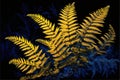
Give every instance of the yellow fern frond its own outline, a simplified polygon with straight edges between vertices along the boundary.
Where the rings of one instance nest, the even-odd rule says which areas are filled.
[[[76,35],[76,31],[78,27],[77,25],[78,25],[76,22],[76,15],[74,3],[68,5],[61,11],[60,16],[59,22],[60,27],[60,31],[58,35],[57,34],[57,38],[56,36],[53,41],[50,41],[51,45],[52,45],[50,50],[47,52],[50,52],[53,56],[53,60],[54,58],[55,62],[59,62],[68,57],[71,53],[70,51],[69,53],[69,50],[67,46],[71,45],[79,41],[80,40],[75,37],[77,37]]]
[[[9,40],[14,43],[14,44],[19,46],[22,51],[25,51],[24,55],[26,56],[30,56],[37,52],[39,46],[36,46],[34,45],[29,41],[23,37],[18,36],[20,37],[14,36],[10,36],[5,38],[5,39]]]
[[[26,39],[22,37],[12,36],[9,37],[7,37],[5,38],[11,41],[15,44],[19,46],[21,48],[19,49],[23,49],[21,50],[26,52],[24,54],[27,58],[28,56],[28,60],[35,62],[36,66],[36,68],[40,68],[40,65],[42,68],[42,65],[43,67],[48,58],[45,58],[45,53],[42,54],[42,50],[41,50],[38,52],[37,53],[38,49],[39,46],[34,46],[31,42]],[[31,71],[30,70],[30,72],[31,72]],[[28,73],[29,73],[29,72],[28,71]]]
[[[99,9],[96,11],[90,14],[90,17],[87,16],[85,20],[84,18],[84,21],[81,25],[80,23],[81,29],[79,29],[77,30],[78,34],[79,35],[81,40],[80,41],[82,45],[83,46],[87,48],[87,49],[92,47],[92,46],[96,44],[94,40],[92,39],[96,39],[97,40],[97,38],[95,36],[95,34],[101,34],[102,31],[98,28],[101,27],[103,27],[103,24],[108,12],[110,6],[106,6],[106,7]]]
[[[41,49],[38,53],[31,56],[26,60],[21,58],[17,59],[14,59],[10,60],[9,64],[15,64],[19,69],[20,67],[20,70],[24,71],[22,72],[27,71],[26,74],[28,74],[32,73],[37,69],[39,69],[45,66],[46,61],[47,63],[48,58],[45,57],[45,53],[42,54],[42,50]],[[29,65],[31,66],[28,66]],[[29,70],[28,71],[28,69],[29,69]]]
[[[28,80],[38,78],[45,75],[46,73],[44,72],[49,70],[49,67],[51,63],[50,62],[47,64],[43,67],[42,67],[38,73],[34,74],[21,77],[20,80]]]
[[[58,52],[61,48],[57,48],[60,46],[64,46],[65,44],[64,43],[62,44],[63,39],[61,38],[56,38],[56,42],[55,40],[51,45],[51,49],[47,52],[50,52],[52,54],[56,53],[53,51],[56,51],[56,48]]]
[[[88,62],[88,61],[87,57],[83,56],[80,56],[81,61],[84,62]]]
[[[74,40],[75,40],[76,36],[76,31],[78,28],[77,19],[76,21],[77,15],[76,14],[75,7],[74,3],[70,4],[69,4],[64,7],[65,8],[61,10],[59,22],[61,23],[57,23],[61,26],[60,27],[62,34],[62,36],[65,37],[65,40],[63,40],[65,44],[66,42],[66,46],[67,44],[68,46],[73,44],[77,42],[77,40],[74,42],[70,42]]]
[[[99,54],[105,53],[105,51],[102,51],[107,47],[105,46],[110,46],[112,42],[113,44],[114,42],[115,36],[115,32],[112,26],[110,24],[109,27],[109,32],[104,34],[105,35],[100,38],[104,41],[102,43],[102,41],[98,39],[98,43],[100,46],[100,48],[98,48],[98,46],[95,47],[97,51],[98,55]]]
[[[61,63],[58,67],[60,69],[65,67],[65,66],[73,64],[77,59],[76,56],[73,56],[69,58],[65,61]]]
[[[60,39],[55,45],[54,43],[55,47],[54,47],[47,52],[50,52],[52,54],[53,58],[56,62],[63,60],[63,57],[61,56],[64,56],[64,58],[68,57],[71,53],[67,55],[65,55],[65,54],[68,49],[65,45],[65,43],[62,43],[62,40],[64,39],[60,38]]]
[[[105,35],[100,38],[103,39],[104,43],[104,47],[105,46],[109,45],[110,47],[110,43],[113,43],[115,38],[115,32],[112,26],[110,24],[109,27],[109,32],[104,34]]]
[[[58,35],[59,28],[55,28],[55,24],[51,24],[53,23],[51,22],[47,19],[42,16],[43,15],[37,14],[28,14],[26,15],[30,17],[37,23],[38,23],[39,26],[44,30],[43,33],[44,33],[48,36],[45,37],[50,39],[56,37],[57,33]]]
[[[59,56],[56,58],[53,59],[57,62],[58,62],[63,60],[67,58],[67,57],[72,53],[67,51],[70,49],[67,49],[65,53],[65,50],[64,53],[60,56]],[[63,53],[63,50],[62,51]]]
[[[61,28],[62,33],[61,31],[59,34],[59,28],[56,28],[55,30],[55,25],[51,25],[53,24],[51,22],[40,15],[34,14],[28,14],[27,16],[31,17],[34,21],[38,23],[44,31],[42,32],[45,33],[47,35],[46,38],[50,38],[50,41],[48,42],[44,40],[40,40],[42,39],[38,40],[43,44],[49,47],[51,49],[47,52],[50,52],[53,56],[55,61],[58,61],[64,59],[61,57],[62,58],[58,58],[59,56],[63,56],[63,53],[65,53],[67,48],[66,46],[65,48],[66,43],[67,45],[73,44],[78,41],[80,40],[76,39],[73,38],[76,38],[76,35],[73,35],[77,33],[76,32],[75,30],[78,28],[75,18],[76,20],[76,13],[74,13],[75,11],[74,3],[72,4],[67,5],[70,7],[66,7],[68,8],[66,9],[71,8],[71,10],[68,10],[72,12],[69,12],[68,17],[69,19],[66,21],[70,22],[64,25],[68,25],[70,26],[67,26],[67,29]],[[65,39],[60,37],[63,35],[65,37],[63,33],[64,31],[68,30],[70,31],[67,31],[65,35],[67,36],[71,36],[69,38],[65,38]],[[67,23],[63,20],[67,18],[65,18],[59,17],[61,18],[60,22],[64,22]],[[67,11],[64,11],[64,8],[60,15],[63,15],[63,17],[66,13],[65,14],[63,13]],[[69,42],[69,40],[70,39],[71,40],[70,44]],[[63,39],[64,40],[65,43],[63,43]],[[65,59],[67,56],[65,57],[64,55]],[[61,24],[63,25],[65,24]],[[71,29],[68,29],[69,28]],[[67,34],[68,33],[70,34]],[[72,40],[73,39],[75,40]]]
[[[54,42],[53,40],[53,43],[50,45],[52,46],[50,50],[47,51],[52,54],[53,58],[53,59],[55,62],[54,63],[55,68],[56,67],[59,65],[57,63],[68,57],[71,53],[67,51],[69,51],[68,46],[67,48],[65,43],[63,43],[64,38],[62,37],[56,37]]]
[[[50,47],[50,44],[48,40],[38,39],[34,40],[46,46]]]
[[[25,72],[28,73],[26,72],[33,73],[37,68],[35,66],[35,62],[34,62],[27,60],[26,60],[22,58],[17,58],[19,59],[13,59],[9,61],[9,64],[13,64],[16,65],[17,69],[18,68],[23,72],[27,71]],[[34,71],[33,69],[34,67]],[[31,72],[29,72],[29,71],[30,71]]]

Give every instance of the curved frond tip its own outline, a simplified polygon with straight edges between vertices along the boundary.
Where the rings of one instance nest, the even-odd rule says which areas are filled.
[[[35,66],[35,62],[34,62],[27,60],[26,60],[22,58],[17,58],[19,59],[13,59],[9,61],[9,64],[13,64],[17,66],[16,67],[20,69],[22,72],[26,72],[26,74],[29,74],[34,72],[37,68]]]
[[[101,34],[102,31],[98,28],[101,27],[103,27],[103,24],[106,17],[108,13],[110,5],[109,7],[109,5],[103,8],[99,9],[96,11],[92,13],[91,12],[89,17],[88,15],[85,20],[84,18],[84,23],[83,21],[80,25],[81,28],[77,30],[78,34],[80,37],[80,41],[82,45],[83,46],[87,48],[88,49],[95,46],[95,44],[96,44],[94,40],[96,39],[97,40],[96,34]]]
[[[26,15],[33,19],[36,23],[38,23],[39,26],[43,29],[43,33],[47,34],[45,35],[47,36],[45,37],[50,39],[56,37],[56,36],[58,33],[59,29],[57,28],[55,28],[55,24],[54,24],[44,17],[42,15],[38,14],[28,14]]]
[[[108,33],[106,33],[102,36],[101,37],[102,40],[97,39],[98,41],[98,45],[99,43],[100,47],[96,46],[95,49],[96,49],[98,54],[106,53],[105,49],[106,49],[107,46],[111,46],[111,43],[114,43],[115,37],[115,32],[112,26],[113,25],[109,25],[109,28]]]
[[[36,46],[32,44],[32,43],[23,37],[18,36],[20,37],[14,36],[8,36],[10,37],[6,37],[5,39],[9,40],[14,43],[14,44],[19,46],[22,51],[25,51],[24,55],[25,53],[26,57],[28,54],[29,56],[32,55],[37,52],[37,51],[39,47],[40,46]]]

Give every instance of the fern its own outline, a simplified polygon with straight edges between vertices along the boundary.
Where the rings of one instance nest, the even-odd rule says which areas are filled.
[[[36,39],[36,41],[46,46],[50,47],[51,46],[48,40],[38,39]]]
[[[51,38],[49,39],[56,37],[58,33],[59,29],[60,28],[56,28],[55,30],[55,24],[53,24],[48,20],[46,19],[42,16],[38,14],[28,14],[27,16],[31,17],[34,21],[38,23],[44,31],[42,32],[45,33],[47,35],[46,38]]]
[[[39,72],[35,74],[23,76],[19,79],[21,80],[28,80],[38,78],[45,75],[45,71],[49,70],[50,62],[47,64],[39,70]]]
[[[71,4],[70,4],[64,7],[64,10],[63,8],[60,14],[59,24],[58,22],[59,26],[60,24],[60,31],[56,38],[54,38],[54,41],[50,41],[52,45],[52,48],[47,52],[50,52],[53,56],[54,58],[53,59],[57,62],[61,61],[66,58],[72,53],[68,51],[70,50],[68,46],[69,46],[79,41],[78,37],[77,39],[76,31],[78,27],[78,26],[75,19],[76,19],[76,16],[74,3],[73,3]]]
[[[39,42],[44,44],[48,46],[49,46],[50,50],[47,52],[50,52],[54,58],[53,59],[57,62],[62,60],[70,55],[72,53],[68,52],[66,52],[66,50],[68,51],[68,46],[67,48],[66,43],[70,43],[68,42],[72,43],[71,45],[80,40],[76,38],[77,39],[73,39],[77,36],[73,34],[76,34],[76,30],[78,27],[76,23],[75,24],[76,19],[75,21],[76,15],[75,10],[74,3],[71,4],[67,5],[63,10],[60,15],[61,15],[60,18],[62,19],[58,20],[62,23],[59,23],[59,24],[61,28],[61,32],[58,33],[56,37],[52,38],[51,38],[49,42],[41,39],[39,39]],[[67,23],[68,24],[64,24],[66,17],[63,17],[68,14],[63,12],[69,12],[68,15],[69,13],[68,18],[70,18],[66,21]],[[64,28],[64,26],[62,25],[66,25],[67,27],[68,28]],[[70,39],[71,41],[71,42],[67,40]],[[68,9],[71,8],[71,10]],[[52,26],[51,29],[53,29]],[[47,31],[46,29],[45,31]]]
[[[58,24],[60,25],[60,29],[62,33],[62,37],[64,37],[63,43],[64,42],[67,46],[68,44],[68,46],[73,44],[79,41],[78,37],[77,39],[76,36],[77,38],[76,31],[77,30],[79,26],[78,26],[76,18],[77,18],[76,11],[75,12],[75,7],[74,3],[75,5],[74,1],[72,4],[68,4],[68,5],[64,7],[65,8],[61,10],[59,22]]]
[[[106,53],[105,49],[107,46],[111,46],[111,43],[114,43],[115,36],[115,32],[112,26],[110,24],[109,27],[109,32],[104,34],[105,35],[100,38],[104,41],[102,42],[101,40],[97,39],[98,41],[98,45],[99,43],[100,47],[93,45],[95,48],[98,54]]]
[[[60,49],[65,45],[63,44],[60,46],[61,48],[58,47],[56,51],[55,49],[57,48],[54,46],[59,46],[61,44],[60,40],[58,45],[57,40],[61,38],[60,35],[61,37],[60,32],[58,35],[59,29],[60,28],[56,28],[56,31],[55,29],[55,25],[51,25],[53,24],[51,22],[40,15],[34,14],[28,14],[27,16],[31,17],[32,19],[41,25],[43,25],[40,27],[44,30],[43,34],[44,32],[47,36],[45,37],[50,39],[50,41],[49,42],[45,40],[39,39],[35,40],[38,41],[39,41],[39,42],[44,44],[50,48],[51,49],[47,52],[49,52],[53,55],[53,57],[55,57],[57,56],[56,55],[61,56],[59,55],[61,54],[68,48],[64,48],[63,51],[62,49],[60,53]],[[53,59],[58,62],[58,61],[63,59],[64,58],[55,59],[57,58]],[[53,53],[54,54],[57,53],[59,53],[54,56]],[[61,42],[63,39],[62,37]]]
[[[9,37],[4,38],[8,40],[9,40],[15,44],[19,46],[22,51],[27,51],[23,54],[26,56],[30,56],[37,52],[39,46],[35,46],[29,41],[23,37],[11,36]]]
[[[78,24],[76,22],[76,16],[74,3],[70,4],[64,7],[61,12],[60,15],[59,23],[58,23],[60,27],[60,31],[56,37],[52,40],[50,41],[51,45],[50,51],[49,49],[48,52],[50,52],[52,54],[53,58],[54,61],[55,59],[55,66],[60,65],[62,65],[57,63],[59,63],[59,62],[65,59],[69,56],[71,55],[70,48],[69,46],[79,41],[79,39],[77,37],[76,31],[78,27]],[[62,64],[64,65],[65,65],[67,64]],[[69,62],[72,63],[74,62]]]
[[[9,60],[11,61],[8,63],[16,65],[22,72],[26,72],[26,74],[31,74],[26,76],[21,77],[21,80],[32,79],[34,79],[38,77],[52,75],[59,73],[60,69],[61,69],[69,65],[73,65],[74,64],[80,67],[82,66],[82,67],[86,65],[84,64],[90,64],[89,53],[94,53],[101,54],[106,52],[105,49],[106,47],[111,45],[112,42],[113,44],[115,37],[115,32],[112,26],[110,24],[109,32],[104,34],[101,38],[101,40],[95,35],[103,33],[102,32],[99,28],[99,27],[103,27],[103,24],[106,17],[108,13],[110,5],[109,7],[109,5],[96,11],[92,13],[90,13],[90,16],[87,16],[80,25],[78,24],[76,11],[75,10],[75,4],[74,2],[71,4],[69,4],[64,7],[61,11],[59,15],[59,22],[57,26],[41,15],[39,14],[30,14],[26,15],[28,16],[34,20],[43,30],[43,33],[46,34],[45,39],[36,39],[36,41],[48,47],[48,49],[46,52],[52,56],[50,59],[51,59],[52,57],[53,61],[48,61],[50,57],[46,57],[45,53],[43,53],[43,49],[39,50],[39,46],[36,46],[34,45],[29,41],[23,37],[17,36],[19,37],[15,36],[6,37],[5,39],[9,40],[14,43],[14,44],[19,46],[22,51],[24,51],[24,54],[27,59],[21,58]],[[82,70],[86,72],[86,70],[82,69],[80,70]],[[94,70],[93,72],[93,76],[95,74]],[[99,42],[95,42],[96,39]],[[51,62],[53,62],[52,65],[51,67]],[[93,55],[94,57],[94,54],[90,54]]]
[[[37,69],[35,63],[31,61],[23,59],[24,58],[19,58],[17,59],[13,59],[9,61],[9,64],[13,64],[17,66],[16,67],[20,69],[21,70],[23,71],[21,72],[25,72],[26,70],[26,74],[28,74],[32,73]]]
[[[23,71],[21,72],[27,71],[26,74],[30,74],[37,70],[38,69],[43,69],[41,68],[45,67],[45,63],[47,62],[48,58],[45,57],[45,53],[42,54],[42,50],[38,51],[38,47],[40,46],[36,46],[34,45],[29,41],[23,37],[12,36],[4,38],[7,39],[11,41],[15,44],[19,46],[22,51],[25,51],[24,55],[29,58],[27,59],[26,60],[22,58],[16,59],[14,59],[10,60],[9,64],[14,64],[21,70]],[[45,73],[40,74],[42,75]],[[48,65],[47,67],[49,67]]]
[[[81,40],[80,41],[81,45],[86,47],[86,49],[90,49],[94,46],[91,45],[96,45],[95,41],[92,39],[97,39],[95,35],[96,34],[101,34],[101,29],[100,31],[99,27],[103,27],[104,20],[107,15],[109,8],[109,6],[107,6],[105,7],[97,10],[97,11],[90,14],[90,17],[85,17],[87,18],[83,20],[85,21],[81,24],[80,23],[80,27],[83,27],[81,29],[77,30],[77,31],[79,35]]]

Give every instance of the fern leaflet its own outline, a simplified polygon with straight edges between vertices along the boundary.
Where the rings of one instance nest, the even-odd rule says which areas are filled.
[[[4,38],[8,40],[9,40],[15,44],[19,46],[22,51],[27,51],[23,54],[26,56],[30,56],[37,52],[37,51],[39,47],[40,46],[35,46],[29,41],[23,37],[18,36],[20,37],[15,36],[12,36]]]
[[[62,37],[66,38],[62,41],[66,44],[67,46],[68,44],[68,46],[73,44],[79,41],[78,37],[77,39],[76,36],[77,38],[76,31],[78,28],[77,20],[76,19],[77,17],[75,9],[75,5],[74,4],[76,3],[73,2],[72,4],[68,4],[68,5],[64,7],[65,8],[61,10],[59,22],[61,23],[57,23],[60,25],[60,29],[62,33]]]
[[[20,69],[21,70],[23,71],[21,72],[25,72],[26,70],[26,74],[28,74],[32,73],[37,69],[35,63],[31,61],[23,59],[24,58],[19,58],[17,59],[13,59],[9,61],[9,64],[13,64],[17,66],[16,67]]]
[[[100,49],[98,46],[93,45],[97,51],[98,54],[106,53],[106,51],[104,51],[107,46],[111,46],[111,43],[114,43],[115,36],[115,32],[112,26],[110,24],[109,27],[109,32],[104,34],[105,35],[100,38],[104,41],[102,43],[102,41],[98,39],[98,44],[100,45]]]
[[[55,28],[55,24],[51,24],[53,23],[51,22],[39,14],[27,14],[27,16],[31,17],[34,21],[38,23],[44,31],[42,32],[44,33],[48,36],[45,37],[50,39],[56,37],[58,33],[59,29],[60,28]]]
[[[97,10],[97,11],[90,14],[90,17],[85,17],[88,18],[83,20],[85,21],[81,24],[80,25],[82,28],[77,31],[81,39],[80,41],[82,46],[86,47],[86,49],[91,49],[93,44],[94,46],[96,44],[93,39],[97,39],[95,36],[95,34],[101,34],[101,30],[97,27],[103,27],[104,19],[106,18],[109,8],[109,6],[107,6],[105,7]]]

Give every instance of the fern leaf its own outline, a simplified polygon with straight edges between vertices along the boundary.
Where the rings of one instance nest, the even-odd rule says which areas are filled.
[[[84,41],[91,43],[96,44],[92,39],[88,38],[84,38]]]
[[[13,59],[9,61],[9,64],[12,64],[17,65],[15,66],[21,70],[23,71],[21,72],[26,72],[24,71],[28,72],[26,71],[31,70],[31,67],[35,67],[35,64],[35,63],[28,60],[26,60],[22,58],[17,58],[19,59]],[[33,72],[37,69],[35,68],[35,70]]]
[[[109,32],[104,34],[105,35],[101,37],[104,41],[104,43],[109,43],[107,44],[114,42],[115,36],[115,32],[112,26],[110,24],[109,26]]]
[[[33,67],[29,70],[28,70],[26,74],[28,74],[33,73],[36,69],[36,67]]]
[[[89,48],[93,46],[93,44],[95,44],[94,40],[92,39],[96,39],[97,40],[97,38],[95,36],[95,34],[101,34],[102,31],[98,28],[101,27],[103,27],[103,24],[108,12],[109,8],[109,6],[106,6],[106,7],[99,9],[96,11],[92,13],[90,13],[90,17],[87,16],[85,20],[84,18],[84,21],[81,25],[80,23],[81,29],[79,29],[77,30],[78,34],[79,35],[81,40],[79,41],[82,42],[82,46],[87,47]],[[87,43],[88,44],[85,43],[86,41]]]
[[[51,44],[51,49],[47,51],[52,54],[53,58],[53,60],[56,62],[54,63],[61,61],[69,56],[71,53],[66,53],[66,52],[68,48],[67,46],[66,48],[66,43],[63,42],[64,38],[60,36],[57,36],[53,42],[51,41],[50,40]],[[58,34],[61,35],[61,34],[62,33]],[[57,64],[54,65],[57,66]]]
[[[49,70],[49,67],[51,63],[50,62],[47,64],[43,67],[42,66],[42,70],[41,68],[40,71],[38,73],[25,76],[21,77],[20,80],[26,80],[38,78],[45,75],[46,74],[45,71]]]
[[[59,51],[59,53],[53,55],[54,57],[58,57],[62,55],[67,48],[68,47],[63,47],[61,51]]]
[[[97,39],[97,37],[93,34],[88,34],[84,36],[86,37],[84,38],[88,38]]]
[[[34,61],[36,65],[36,69],[37,67],[38,69],[44,66],[45,63],[47,62],[48,58],[47,59],[44,52],[42,55],[42,50],[39,51],[39,52],[29,57],[28,60],[33,61]]]
[[[51,22],[47,19],[42,16],[43,15],[37,14],[27,14],[27,16],[31,17],[35,22],[39,24],[39,27],[40,25],[43,30],[44,30],[43,33],[44,33],[48,36],[45,37],[50,39],[56,36],[59,30],[57,27],[55,30],[55,24],[51,24],[53,23]]]
[[[91,45],[90,44],[86,42],[84,42],[80,43],[84,46],[90,47]]]
[[[22,51],[27,51],[23,54],[27,56],[27,53],[29,55],[33,55],[38,49],[39,46],[36,46],[31,43],[31,42],[24,38],[19,36],[20,37],[15,36],[12,36],[4,38],[8,40],[9,40],[15,44],[19,46]]]
[[[96,45],[92,44],[93,47],[98,51],[100,51],[100,48]]]
[[[61,51],[59,50],[65,46],[65,43],[62,43],[62,39],[60,39],[58,43],[55,45],[59,47],[55,47],[49,50],[50,53],[54,54],[58,52],[59,51]]]
[[[73,56],[67,59],[67,60],[62,63],[60,63],[62,64],[57,67],[60,69],[65,67],[65,66],[73,64],[77,59],[75,56]]]
[[[58,62],[63,60],[71,54],[71,52],[65,52],[64,54],[56,58],[53,59],[57,62]],[[60,50],[63,52],[65,50]],[[67,49],[66,51],[68,51]]]
[[[43,54],[42,55],[42,50],[41,50],[38,52],[37,53],[39,46],[34,46],[31,42],[26,39],[22,37],[23,38],[19,37],[11,36],[9,37],[7,37],[5,38],[11,41],[15,44],[19,46],[21,50],[22,48],[22,51],[27,51],[23,54],[27,57],[28,57],[28,60],[33,61],[34,61],[37,67],[35,68],[40,68],[38,67],[45,65],[43,64],[47,61],[47,57],[46,59],[45,57],[45,53]],[[24,68],[23,72],[24,71],[28,70],[26,69],[30,67],[27,66],[26,68],[22,67],[23,68]],[[24,63],[24,59],[22,60],[20,59],[18,60],[22,62],[23,61]],[[22,64],[18,66],[19,67],[23,66],[22,65]],[[18,43],[16,43],[17,40]],[[45,58],[45,60],[43,59]]]
[[[102,34],[100,32],[93,30],[87,30],[87,33],[92,34]]]
[[[80,56],[81,61],[84,62],[88,62],[88,61],[87,57],[83,56]]]
[[[104,41],[102,43],[102,41],[98,39],[98,43],[100,46],[99,50],[97,47],[96,49],[98,54],[102,54],[105,53],[104,49],[108,46],[110,46],[112,42],[113,44],[114,42],[115,36],[115,32],[112,26],[110,24],[109,27],[109,32],[104,34],[105,35],[100,38]]]
[[[34,59],[39,58],[40,54],[41,56],[42,50],[40,50],[40,52],[36,54],[29,57],[28,59],[30,60],[34,58]]]
[[[71,40],[72,41],[76,38],[77,34],[76,36],[76,31],[78,28],[78,26],[76,18],[77,16],[76,17],[75,7],[74,3],[70,4],[69,4],[64,7],[65,8],[61,10],[59,22],[61,23],[57,23],[60,25],[60,29],[62,33],[62,36],[66,38],[65,39],[64,41],[68,46],[73,44],[77,42],[72,42],[71,44]]]
[[[101,32],[101,30],[93,26],[94,27],[90,27],[88,28],[96,31]]]
[[[27,70],[29,70],[27,69],[31,66],[27,66],[21,71],[23,72]]]
[[[34,40],[46,46],[50,47],[49,42],[48,40],[38,39]]]
[[[21,71],[22,69],[22,72],[28,71],[25,73],[28,74],[33,73],[36,69],[40,69],[40,68],[45,66],[43,65],[47,62],[48,58],[45,58],[45,54],[42,54],[41,56],[42,50],[41,50],[38,52],[39,53],[31,56],[26,60],[21,58],[17,59],[14,59],[10,60],[9,64],[15,64]]]

